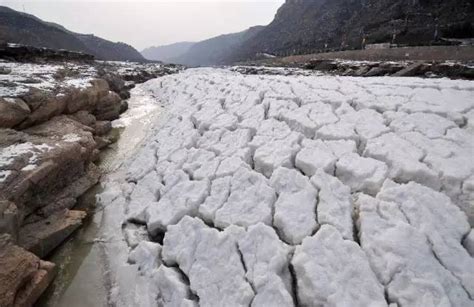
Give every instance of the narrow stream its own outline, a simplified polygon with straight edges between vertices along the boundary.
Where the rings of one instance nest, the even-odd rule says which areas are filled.
[[[57,264],[58,274],[53,282],[40,299],[35,306],[45,307],[62,306],[74,307],[93,306],[106,306],[110,288],[107,279],[107,273],[105,269],[104,254],[99,237],[99,232],[103,222],[102,211],[96,202],[96,195],[104,189],[98,183],[79,199],[75,209],[84,210],[89,214],[82,227],[73,234],[70,238],[54,251],[48,259]],[[102,152],[98,165],[103,172],[102,181],[106,179],[108,174],[120,167],[123,161],[132,155],[137,147],[143,140],[152,124],[157,121],[160,113],[160,108],[154,99],[147,94],[142,85],[138,85],[132,92],[129,101],[129,110],[118,120],[114,122],[114,128],[111,133],[118,141]]]

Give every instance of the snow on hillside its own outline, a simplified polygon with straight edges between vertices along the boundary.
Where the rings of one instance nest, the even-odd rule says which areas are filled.
[[[474,83],[466,81],[434,80],[410,78],[360,78],[316,76],[247,76],[226,70],[196,69],[154,80],[142,85],[165,110],[153,133],[115,180],[108,183],[100,200],[109,211],[122,209],[127,221],[119,232],[109,235],[125,239],[131,250],[128,260],[132,266],[112,260],[119,269],[113,298],[119,306],[139,301],[140,305],[189,306],[384,306],[393,303],[403,306],[474,306],[474,288],[474,158]],[[109,251],[111,258],[118,257],[115,243]],[[133,272],[139,273],[131,284]]]

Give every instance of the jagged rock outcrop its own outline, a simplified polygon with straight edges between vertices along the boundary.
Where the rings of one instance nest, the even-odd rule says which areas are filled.
[[[22,122],[14,126],[18,130],[0,129],[0,166],[1,178],[0,183],[1,199],[12,202],[18,212],[18,222],[19,226],[35,223],[71,208],[75,205],[75,200],[98,181],[100,174],[93,162],[97,159],[99,150],[111,142],[102,136],[111,129],[109,120],[117,119],[122,109],[122,100],[116,93],[109,91],[108,83],[100,78],[90,81],[90,86],[85,88],[66,88],[57,93],[38,90],[33,90],[19,98],[13,99],[7,98],[0,101],[0,106],[10,107],[12,103],[18,104],[22,110],[30,110]],[[83,217],[72,223],[72,228],[68,225],[55,225],[51,221],[45,224],[50,229],[56,227],[66,236],[79,226]],[[19,238],[20,242],[25,242],[23,236],[38,235],[40,226],[29,227],[32,231],[22,231],[18,229],[12,235]],[[53,230],[50,235],[56,237],[50,247],[40,249],[49,251],[62,241]],[[4,126],[11,126],[15,118],[14,113]],[[34,246],[39,244],[23,244],[35,250]],[[62,217],[55,219],[68,223]],[[45,256],[48,252],[40,252],[40,256]],[[7,224],[4,228],[11,229]],[[11,221],[4,223],[11,225]],[[65,214],[71,215],[72,211]]]
[[[0,293],[1,299],[0,306],[31,306],[52,280],[54,265],[38,259],[45,257],[75,231],[81,224],[87,213],[71,210],[76,204],[76,199],[97,183],[101,174],[95,163],[100,150],[112,142],[105,135],[111,128],[110,120],[118,118],[122,108],[122,99],[115,93],[109,90],[108,83],[102,79],[93,79],[88,87],[67,87],[52,91],[33,89],[17,98],[0,98],[0,182],[0,233],[9,233],[12,242],[0,248]]]
[[[0,82],[0,234],[9,234],[11,245],[5,245],[5,254],[0,241],[0,306],[31,306],[51,281],[52,275],[51,265],[38,259],[46,257],[81,225],[86,215],[84,211],[74,210],[77,199],[97,183],[102,175],[96,164],[100,152],[114,141],[114,137],[108,135],[112,128],[111,121],[117,119],[127,108],[126,98],[130,97],[129,91],[137,81],[145,81],[158,75],[176,72],[176,67],[165,67],[158,64],[114,63],[94,64],[74,61],[60,62],[48,60],[41,64],[18,62],[1,62],[5,75]],[[2,280],[4,271],[9,282]],[[135,81],[124,81],[125,76]],[[16,263],[12,257],[17,258],[21,263]],[[17,286],[16,279],[21,279]]]

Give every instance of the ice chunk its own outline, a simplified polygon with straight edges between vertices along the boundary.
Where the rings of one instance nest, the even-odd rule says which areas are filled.
[[[210,186],[209,181],[192,181],[186,180],[180,182],[174,186],[157,202],[149,205],[146,212],[146,218],[148,231],[153,235],[166,230],[167,226],[177,223],[180,219],[186,215],[196,216],[198,212],[198,209],[208,195]]]
[[[333,174],[334,172],[334,167],[337,159],[333,152],[326,144],[319,140],[311,140],[305,139],[302,143],[302,148],[296,156],[295,160],[295,164],[305,175],[310,176],[314,175],[318,169],[322,169],[328,173]]]
[[[361,245],[380,281],[386,285],[389,301],[408,306],[470,306],[472,302],[456,277],[440,263],[433,251],[430,243],[424,234],[411,225],[404,212],[400,209],[399,204],[391,202],[378,200],[366,195],[359,195],[357,202],[359,213],[358,225]],[[431,220],[429,216],[423,219]]]
[[[314,236],[304,239],[302,245],[296,247],[295,255],[291,261],[296,274],[298,290],[298,302],[305,306],[331,305],[336,306],[387,306],[384,296],[384,287],[380,284],[371,268],[364,252],[355,242],[344,239],[337,229],[329,225],[322,225],[320,229]]]
[[[396,202],[406,217],[410,225],[414,227],[421,233],[425,235],[437,260],[455,276],[459,279],[464,289],[468,292],[471,297],[474,297],[474,260],[468,253],[461,244],[463,238],[467,235],[470,230],[470,226],[464,213],[456,206],[451,201],[446,195],[432,190],[428,188],[412,182],[405,185],[386,185],[377,196],[377,198],[385,201]]]
[[[249,164],[245,162],[240,158],[239,157],[231,156],[232,157],[225,158],[221,161],[219,165],[215,174],[216,178],[227,176],[231,176],[241,168],[245,168],[250,169],[250,168]]]
[[[190,290],[179,270],[175,268],[166,267],[164,264],[154,273],[153,277],[158,289],[157,304],[166,307],[198,307],[198,303],[190,299],[192,295]]]
[[[137,264],[140,271],[141,271],[145,274],[150,274],[152,270],[157,269],[161,264],[161,252],[162,248],[159,244],[151,242],[145,241],[141,241],[138,245],[129,255],[128,261],[133,264]]]
[[[252,225],[262,222],[270,226],[273,218],[272,215],[274,203],[276,199],[275,191],[267,184],[267,179],[262,175],[254,171],[250,171],[245,168],[241,168],[233,177],[231,183],[231,190],[230,195],[226,203],[219,209],[215,212],[215,225],[223,228],[232,225],[237,225],[246,227]]]
[[[359,141],[359,137],[356,132],[353,124],[340,121],[334,124],[325,125],[319,129],[316,133],[316,139],[329,140],[352,140],[358,143]]]
[[[191,291],[197,295],[201,306],[222,306],[223,301],[228,306],[249,306],[254,296],[254,292],[245,278],[245,269],[241,261],[240,254],[237,248],[237,238],[240,236],[238,230],[233,227],[229,228],[222,232],[208,227],[199,219],[185,216],[177,225],[169,226],[164,238],[163,251],[163,261],[169,265],[178,264],[180,269],[189,277]]]
[[[254,156],[255,170],[263,174],[267,177],[270,177],[273,171],[278,167],[282,166],[290,168],[294,167],[294,163],[295,157],[300,149],[299,142],[300,138],[300,134],[291,134],[287,138],[280,140],[275,140],[267,143],[259,147],[255,152]]]
[[[271,184],[278,194],[278,198],[275,204],[275,211],[273,219],[273,224],[286,242],[293,244],[300,244],[305,237],[312,235],[318,226],[316,219],[317,190],[311,184],[308,178],[297,171],[281,167],[274,172],[271,178]]]
[[[215,215],[216,211],[221,208],[228,199],[230,194],[231,182],[232,177],[222,177],[214,180],[211,185],[211,191],[209,197],[207,197],[205,201],[199,208],[199,213],[203,220],[209,223],[214,223]]]
[[[389,126],[394,130],[398,132],[408,132],[412,131],[419,132],[429,138],[436,138],[443,137],[446,133],[449,128],[458,127],[455,123],[440,116],[435,114],[425,113],[419,113],[407,114],[402,112],[398,112],[392,115],[392,120]]]
[[[151,171],[147,174],[134,185],[133,190],[130,196],[130,200],[128,205],[126,209],[126,214],[128,219],[132,221],[143,223],[145,222],[145,211],[148,205],[155,202],[159,200],[160,196],[160,191],[163,187],[161,183],[162,179],[156,172]]]
[[[246,234],[239,239],[238,244],[241,253],[247,270],[246,275],[256,292],[256,294],[251,306],[295,306],[291,294],[291,276],[289,270],[289,264],[291,248],[279,240],[278,236],[272,228],[261,223],[253,226],[250,226]]]
[[[471,229],[471,230],[468,235],[464,238],[463,243],[466,249],[473,258],[474,256],[474,229]]]
[[[375,111],[371,109],[365,109],[354,112],[351,107],[349,112],[340,115],[341,122],[351,124],[353,125],[356,132],[361,139],[365,142],[369,139],[379,136],[391,130],[385,125],[385,120],[383,116]]]
[[[257,148],[275,140],[281,140],[287,138],[292,132],[286,123],[273,119],[270,119],[263,121],[257,131],[257,133],[249,144],[250,148],[256,150]]]
[[[351,153],[357,153],[357,145],[355,141],[351,140],[337,140],[333,141],[324,141],[324,142],[332,151],[337,158],[339,158],[346,154]]]
[[[376,195],[388,175],[388,169],[385,163],[371,158],[360,157],[358,154],[352,153],[344,156],[336,163],[336,176],[345,184],[351,187],[352,192],[364,192],[371,195]]]
[[[279,117],[288,124],[288,125],[293,131],[300,132],[308,138],[313,138],[317,129],[325,125],[334,123],[338,121],[338,118],[334,114],[330,105],[322,103],[310,103],[298,108],[285,112],[281,112]]]
[[[317,217],[319,224],[328,224],[334,226],[342,235],[344,239],[353,240],[353,219],[352,221],[353,209],[352,198],[350,192],[350,188],[335,177],[330,175],[319,169],[311,179],[311,183],[319,190],[319,194],[317,208]]]
[[[389,133],[368,141],[364,152],[364,156],[373,158],[387,163],[389,170],[389,178],[402,182],[416,181],[417,182],[438,190],[441,186],[438,174],[420,161],[425,157],[425,153],[420,149],[393,133]]]

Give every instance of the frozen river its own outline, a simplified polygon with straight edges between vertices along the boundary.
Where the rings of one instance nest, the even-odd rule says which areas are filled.
[[[474,82],[441,79],[395,78],[360,78],[317,76],[247,76],[226,70],[212,69],[195,69],[147,82],[139,87],[148,104],[163,107],[163,113],[146,127],[147,133],[143,143],[109,179],[100,198],[103,215],[99,238],[103,243],[109,289],[108,304],[123,306],[373,306],[474,306],[474,288],[474,164]]]

